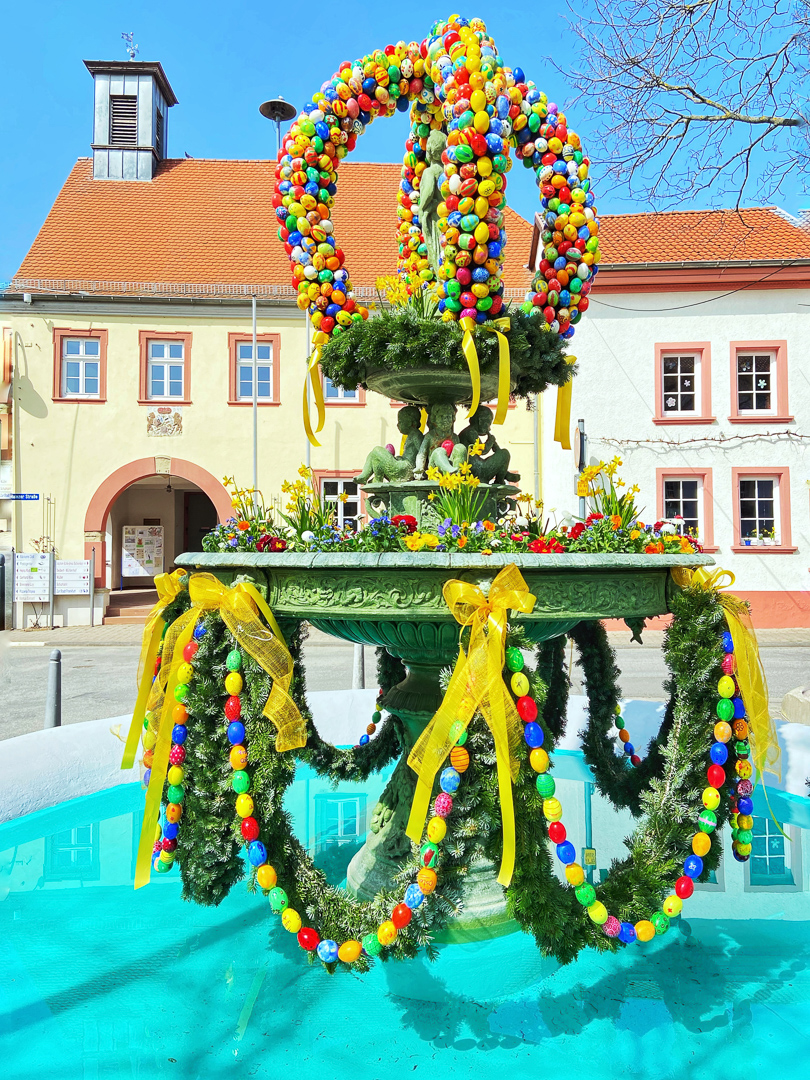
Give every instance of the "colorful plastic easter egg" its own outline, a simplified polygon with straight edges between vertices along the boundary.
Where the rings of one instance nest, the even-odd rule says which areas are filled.
[[[594,903],[595,897],[595,891],[593,887],[590,883],[585,882],[576,887],[575,894],[577,901],[584,907],[589,907]]]
[[[236,671],[232,671],[225,677],[225,688],[228,694],[234,696],[241,693],[243,686],[243,680],[241,674]]]
[[[410,923],[412,916],[412,910],[406,903],[400,903],[393,908],[391,919],[398,931]]]
[[[254,807],[253,800],[250,795],[244,793],[238,795],[235,806],[236,812],[239,817],[245,818],[252,815]]]
[[[461,777],[454,767],[447,767],[440,773],[440,785],[443,791],[449,794],[455,793],[459,786]]]
[[[559,821],[563,813],[561,803],[555,798],[550,798],[543,801],[543,814],[547,821]]]
[[[581,885],[584,881],[584,872],[582,866],[576,863],[573,863],[565,867],[565,875],[569,884],[575,887]]]
[[[319,942],[316,949],[318,957],[323,963],[332,963],[337,961],[339,952],[337,943],[330,939],[326,939]]]
[[[420,850],[420,862],[423,867],[427,868],[431,868],[435,866],[438,860],[438,848],[437,844],[429,841],[423,844]]]
[[[182,805],[174,803],[169,803],[166,808],[165,812],[167,821],[171,823],[177,823],[181,819],[183,810]]]
[[[288,908],[289,901],[285,890],[278,886],[270,889],[268,897],[269,902],[271,907],[274,912],[279,913]]]
[[[245,747],[241,745],[232,746],[229,757],[230,766],[235,770],[243,770],[247,762],[247,753]]]
[[[263,889],[268,890],[273,888],[277,882],[277,877],[275,869],[270,864],[266,863],[258,866],[256,874],[257,883]]]
[[[518,698],[515,704],[519,717],[526,723],[532,722],[536,720],[538,713],[537,705],[532,697],[526,695]]]
[[[635,924],[635,931],[637,939],[641,942],[648,942],[655,936],[656,932],[654,925],[650,920],[641,920]]]
[[[650,920],[655,929],[656,935],[663,935],[669,929],[670,921],[668,916],[662,911],[657,911],[652,915]]]
[[[735,693],[735,683],[733,678],[727,675],[723,675],[718,682],[717,689],[718,693],[721,697],[729,699],[733,697]]]
[[[422,891],[416,883],[412,883],[407,888],[404,895],[404,902],[409,908],[414,909],[420,906],[424,899],[424,895]]]
[[[694,883],[691,877],[687,875],[683,875],[677,879],[675,886],[675,892],[677,897],[683,900],[688,898],[693,894],[694,888]]]
[[[233,721],[228,725],[227,732],[228,741],[233,745],[243,744],[245,736],[245,726],[239,721]]]
[[[713,732],[715,740],[722,743],[726,743],[730,741],[732,734],[731,726],[726,721],[722,721],[715,724]]]
[[[545,799],[549,799],[554,795],[556,788],[555,782],[552,776],[547,773],[540,773],[536,778],[536,787],[539,794]]]
[[[452,810],[453,806],[453,801],[451,796],[445,792],[441,792],[436,797],[434,804],[434,813],[441,818],[446,818]]]
[[[257,839],[260,832],[258,823],[255,818],[248,816],[243,819],[241,823],[240,830],[242,835],[245,840],[250,841]]]
[[[437,873],[431,868],[426,867],[419,870],[417,877],[417,883],[423,894],[428,895],[435,890],[437,883]]]
[[[513,672],[522,672],[525,662],[520,649],[515,647],[510,647],[506,649],[505,656],[506,665],[509,670]]]
[[[586,909],[591,920],[597,925],[602,925],[608,920],[608,913],[604,904],[600,901],[596,900],[590,905]]]
[[[521,670],[512,674],[510,682],[511,689],[514,695],[519,698],[528,694],[530,687],[529,680]]]
[[[247,772],[243,770],[238,770],[232,774],[231,782],[233,790],[240,794],[248,791],[250,787],[250,778]]]
[[[635,941],[637,936],[635,927],[632,923],[626,922],[621,922],[618,937],[624,944],[630,944]]]
[[[362,940],[362,947],[364,952],[368,955],[372,957],[378,956],[382,950],[382,946],[375,933],[371,933],[364,936]]]
[[[338,959],[345,963],[352,963],[356,961],[360,955],[362,950],[361,943],[355,940],[350,940],[341,944],[338,950]]]
[[[538,773],[545,773],[549,766],[549,760],[548,755],[544,749],[540,748],[535,748],[530,752],[529,762],[532,769]]]
[[[662,907],[664,913],[668,918],[672,918],[680,914],[682,907],[682,901],[680,897],[674,894],[665,898]]]
[[[228,654],[226,658],[226,666],[229,671],[239,671],[242,665],[242,659],[240,649],[233,649]]]
[[[298,931],[297,938],[300,946],[307,951],[315,951],[320,941],[320,937],[314,929],[310,927],[303,927]]]
[[[177,672],[177,683],[186,684],[190,683],[193,677],[194,673],[193,667],[190,663],[184,662],[179,665]]]
[[[377,938],[380,944],[385,947],[391,945],[395,940],[397,936],[397,929],[393,921],[387,920],[380,924],[377,933]]]
[[[524,739],[529,747],[533,748],[541,747],[544,741],[544,734],[542,729],[537,722],[528,722],[524,728]]]
[[[469,768],[470,758],[468,751],[462,746],[454,746],[450,753],[450,764],[459,774],[463,773]]]
[[[723,721],[730,721],[734,715],[734,707],[732,702],[729,698],[721,697],[716,704],[716,715]]]
[[[427,836],[429,841],[435,844],[439,843],[445,838],[447,826],[445,822],[442,818],[437,816],[430,819],[427,825]]]
[[[711,833],[716,827],[716,816],[713,811],[707,809],[702,812],[698,819],[698,826],[701,831],[705,833]]]
[[[720,800],[720,793],[715,787],[706,787],[702,794],[702,801],[705,808],[709,810],[714,810],[719,806]]]

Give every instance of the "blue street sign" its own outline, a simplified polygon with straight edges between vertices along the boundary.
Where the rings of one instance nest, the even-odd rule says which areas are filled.
[[[19,501],[37,501],[41,498],[39,494],[25,493],[11,493],[7,495],[0,495],[0,499],[5,499]]]

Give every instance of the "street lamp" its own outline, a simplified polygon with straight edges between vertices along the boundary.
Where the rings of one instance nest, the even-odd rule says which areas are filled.
[[[276,124],[277,136],[277,161],[280,155],[281,129],[281,123],[291,120],[296,116],[296,108],[280,95],[278,97],[264,102],[259,106],[259,110],[262,115]]]

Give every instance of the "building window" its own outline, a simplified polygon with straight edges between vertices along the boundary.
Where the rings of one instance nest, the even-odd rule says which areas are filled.
[[[337,405],[357,406],[365,404],[365,392],[360,386],[350,389],[345,389],[336,385],[326,376],[322,374],[322,380],[324,399],[326,406]]]
[[[356,532],[361,512],[360,507],[360,495],[357,483],[350,479],[338,477],[323,476],[320,480],[320,489],[324,503],[335,505],[337,524],[339,528],[349,528]]]
[[[316,851],[320,851],[331,845],[357,844],[366,833],[366,810],[367,796],[363,794],[359,795],[335,793],[324,793],[315,796],[315,818],[316,834],[314,838]]]
[[[137,95],[111,95],[109,99],[110,107],[110,126],[109,137],[111,146],[126,147],[132,147],[137,146]]]
[[[777,824],[770,816],[764,817],[753,816],[751,859],[747,865],[749,887],[771,887],[776,886],[801,888],[801,874],[800,841],[790,842],[780,829],[785,830],[785,825]]]
[[[253,342],[240,342],[237,346],[237,396],[240,401],[253,401],[254,381],[256,379],[256,393],[259,401],[272,401],[272,344],[257,344],[257,361],[253,360]]]
[[[715,419],[711,415],[710,344],[700,343],[656,344],[655,392],[656,396],[654,422],[659,424],[708,423]]]
[[[54,401],[78,401],[101,402],[106,398],[107,331],[85,330],[70,330],[56,327],[53,332],[54,338],[54,364],[53,395]]]
[[[768,342],[731,342],[731,410],[730,421],[739,423],[774,422],[790,422],[794,418],[788,415],[787,380],[787,343],[783,341]]]
[[[700,360],[698,355],[690,355],[666,355],[662,357],[663,401],[663,413],[699,413],[699,372]]]
[[[57,833],[46,838],[44,876],[46,881],[71,881],[98,880],[100,876],[99,835],[99,825],[94,823],[81,825],[74,828]]]
[[[700,536],[700,526],[699,499],[701,483],[700,479],[667,478],[664,482],[664,518],[675,522],[681,535]]]
[[[173,332],[161,334],[142,330],[139,334],[140,350],[140,371],[139,404],[151,404],[158,400],[181,404],[190,404],[190,358],[192,337],[190,333]]]
[[[100,389],[100,343],[98,339],[85,339],[69,337],[62,340],[62,397],[77,397],[81,396],[98,397]]]
[[[257,334],[256,358],[254,362],[252,335],[241,333],[230,333],[228,337],[229,347],[229,405],[251,406],[253,400],[254,378],[256,381],[258,406],[274,406],[280,403],[280,360],[280,334]]]
[[[737,409],[738,413],[751,412],[770,412],[775,401],[775,356],[770,353],[741,353],[736,356],[737,366]]]
[[[736,497],[734,509],[735,546],[734,550],[744,552],[754,548],[761,552],[783,552],[796,550],[791,547],[790,492],[789,470],[761,467],[746,469],[738,468],[732,469],[732,484]]]
[[[166,341],[150,341],[148,355],[148,398],[153,399],[182,399],[184,395],[184,347],[182,342]]]
[[[658,518],[673,521],[681,535],[696,535],[705,550],[715,551],[713,529],[713,511],[712,474],[710,469],[657,469],[657,488],[656,513]]]
[[[324,376],[324,396],[327,403],[338,401],[347,401],[356,402],[358,399],[358,392],[357,388],[351,390],[345,389],[334,384],[328,377]]]

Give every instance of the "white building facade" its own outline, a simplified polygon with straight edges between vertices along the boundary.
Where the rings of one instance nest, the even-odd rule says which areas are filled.
[[[637,501],[645,522],[681,516],[721,567],[735,574],[734,591],[749,600],[757,627],[797,627],[810,625],[810,245],[810,235],[799,222],[768,207],[738,214],[722,211],[603,218],[606,255],[571,349],[580,364],[573,390],[572,423],[585,420],[588,464],[620,456],[624,481],[641,486]],[[543,422],[543,498],[547,511],[577,513],[575,454],[553,442],[555,398],[546,395]],[[668,250],[673,236],[692,256],[679,262],[652,258],[658,250]],[[781,258],[764,258],[776,248]]]

